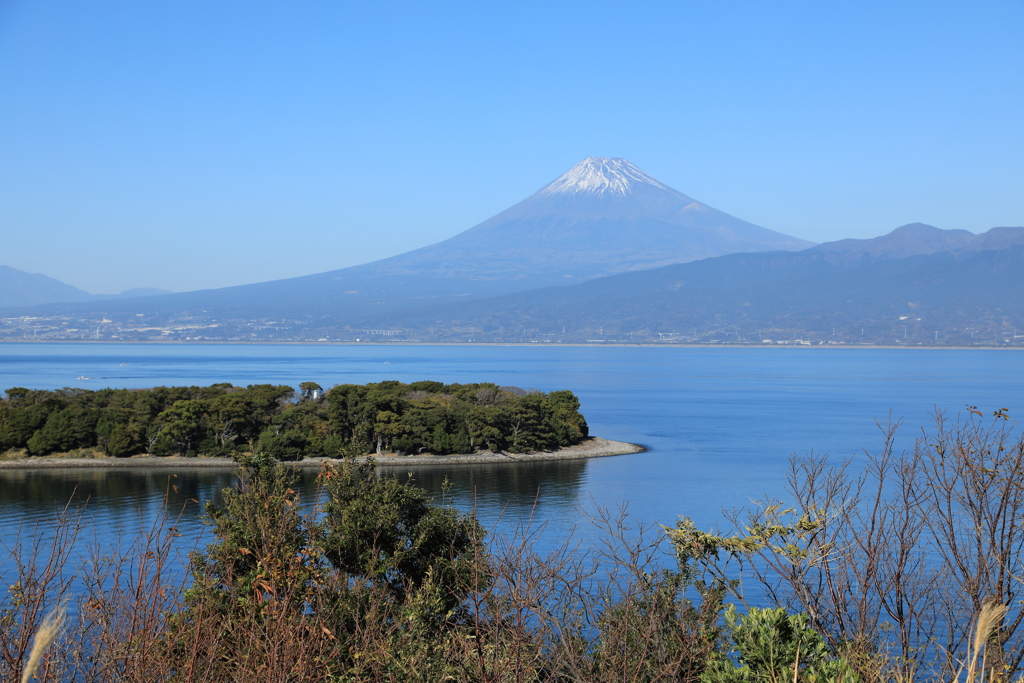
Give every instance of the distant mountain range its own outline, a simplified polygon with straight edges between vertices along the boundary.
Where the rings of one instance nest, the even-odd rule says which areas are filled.
[[[170,294],[169,290],[150,288],[131,289],[116,295],[94,295],[42,274],[32,274],[11,267],[0,265],[0,308],[33,306],[43,304],[66,302],[104,301],[121,298],[129,298]]]
[[[700,203],[668,187],[623,159],[588,158],[519,204],[444,242],[369,264],[304,277],[215,290],[117,300],[90,300],[4,309],[0,314],[0,337],[57,339],[306,340],[515,341],[629,341],[763,343],[767,340],[809,343],[942,343],[999,345],[1024,343],[1024,228],[995,228],[981,234],[911,223],[875,239],[849,239],[817,245],[750,224]],[[53,296],[90,296],[44,277]]]
[[[731,255],[602,278],[568,288],[550,288],[358,321],[357,328],[390,326],[416,337],[432,330],[445,330],[449,340],[508,338],[525,336],[563,340],[671,338],[683,341],[760,341],[772,337],[811,337],[823,341],[841,334],[842,339],[883,341],[947,339],[951,336],[992,340],[1024,331],[1024,228],[995,228],[978,236],[966,231],[947,231],[921,224],[910,224],[876,239],[830,242],[798,252],[751,253]]]

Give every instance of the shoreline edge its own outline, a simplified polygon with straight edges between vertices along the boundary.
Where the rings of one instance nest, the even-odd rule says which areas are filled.
[[[386,468],[431,466],[488,464],[574,460],[642,453],[648,450],[643,446],[627,442],[609,440],[598,437],[590,437],[579,444],[551,451],[538,451],[522,454],[482,452],[460,455],[393,456],[363,456],[354,459],[358,463],[362,463],[373,457],[377,466]],[[176,456],[154,457],[148,456],[124,458],[52,458],[44,456],[0,461],[0,470],[47,469],[61,469],[144,468],[148,469],[191,468],[211,468],[234,469],[238,464],[229,458],[193,458]],[[305,460],[281,463],[290,466],[305,468],[318,468],[328,462],[342,462],[338,458],[310,458]]]

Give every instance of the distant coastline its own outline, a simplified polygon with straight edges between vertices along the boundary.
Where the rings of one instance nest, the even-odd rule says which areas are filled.
[[[0,338],[0,343],[31,344],[99,345],[106,344],[173,346],[195,345],[199,346],[254,345],[277,346],[367,346],[390,347],[421,346],[519,347],[572,347],[687,348],[743,349],[760,348],[787,349],[886,349],[921,350],[1024,350],[1024,345],[957,345],[925,344],[905,345],[864,343],[807,345],[800,344],[730,343],[673,343],[653,342],[647,343],[613,342],[590,343],[584,342],[460,342],[381,341],[369,342],[344,341],[226,340],[149,340],[145,341],[104,339],[94,340],[40,339],[28,339]]]
[[[540,451],[522,454],[481,452],[472,454],[435,456],[431,455],[415,456],[367,456],[356,458],[356,462],[365,462],[369,457],[373,457],[379,467],[400,468],[427,466],[438,467],[453,465],[534,462],[587,459],[645,452],[646,448],[636,444],[591,437],[579,444],[551,451]],[[233,469],[238,465],[229,458],[216,458],[168,456],[164,457],[139,456],[124,458],[101,457],[97,458],[81,457],[77,458],[42,456],[0,461],[0,470],[23,469],[101,469],[105,468],[176,469],[205,468]],[[328,462],[340,462],[340,460],[325,458],[311,458],[299,461],[282,463],[291,466],[306,468],[318,468]]]

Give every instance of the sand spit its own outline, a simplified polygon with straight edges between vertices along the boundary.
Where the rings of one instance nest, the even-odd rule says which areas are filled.
[[[376,458],[377,466],[386,467],[435,466],[572,460],[612,456],[645,452],[645,448],[635,444],[592,437],[577,445],[552,451],[540,451],[522,454],[480,452],[466,455],[425,456],[402,456],[386,455]],[[237,465],[229,458],[143,457],[125,458],[70,458],[28,457],[20,459],[0,461],[0,469],[111,468],[151,468],[155,469],[210,468],[232,469]],[[323,463],[332,460],[325,458],[312,458],[297,462],[284,464],[306,468],[319,468]],[[361,462],[367,458],[356,458]]]

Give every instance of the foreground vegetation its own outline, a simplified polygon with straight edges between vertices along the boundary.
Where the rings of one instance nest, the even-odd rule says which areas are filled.
[[[216,541],[190,556],[188,579],[173,579],[174,525],[166,520],[125,550],[100,549],[78,569],[86,594],[70,596],[73,537],[82,530],[82,517],[65,509],[45,547],[38,534],[9,546],[14,568],[0,614],[0,680],[27,680],[28,665],[41,681],[693,681],[723,683],[1017,680],[1024,655],[1019,596],[1024,556],[1024,438],[1014,435],[1004,410],[987,422],[974,408],[967,420],[950,425],[939,416],[936,428],[901,455],[892,448],[897,425],[884,425],[885,448],[861,462],[832,463],[816,455],[792,460],[790,506],[772,500],[731,516],[736,533],[714,534],[699,530],[685,518],[668,531],[631,527],[623,516],[598,515],[603,532],[596,547],[584,553],[570,542],[542,556],[536,551],[536,530],[526,528],[487,540],[478,522],[403,480],[378,477],[372,466],[348,462],[322,470],[320,499],[302,507],[287,470],[265,454],[242,456],[237,483],[208,514]],[[62,629],[44,617],[53,610],[68,612]],[[745,605],[756,587],[761,607]]]
[[[544,393],[488,384],[444,384],[432,381],[405,383],[389,381],[366,385],[341,385],[325,391],[315,382],[302,382],[298,397],[291,386],[215,384],[208,387],[161,387],[139,390],[121,389],[40,391],[17,387],[6,390],[6,399],[0,399],[0,452],[23,448],[30,456],[97,448],[112,458],[139,454],[228,456],[251,450],[253,445],[281,461],[315,456],[338,457],[390,450],[403,454],[429,452],[434,454],[471,453],[478,450],[521,452],[559,448],[578,443],[589,434],[576,397],[569,390]]]

